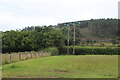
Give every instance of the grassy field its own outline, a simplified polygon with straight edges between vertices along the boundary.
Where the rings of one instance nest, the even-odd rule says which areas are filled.
[[[118,56],[114,55],[87,55],[73,56],[69,55],[71,56],[53,56],[40,58],[28,60],[14,63],[10,64],[7,64],[3,66],[3,77],[11,78],[16,77],[33,78],[117,78],[118,74]]]

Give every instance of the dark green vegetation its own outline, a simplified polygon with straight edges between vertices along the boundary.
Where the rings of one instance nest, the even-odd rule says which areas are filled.
[[[120,48],[118,47],[83,47],[75,46],[75,55],[116,55],[120,54]],[[61,47],[63,48],[59,48],[59,54],[66,54],[67,52],[67,47]],[[71,54],[73,54],[73,47],[69,47],[69,51],[68,55]]]
[[[64,43],[64,36],[61,32],[60,30],[52,29],[54,28],[44,27],[35,27],[35,30],[31,31],[7,31],[3,33],[2,41],[2,45],[3,53],[8,52],[17,52],[22,51],[20,52],[29,51],[33,51],[31,50],[37,51],[45,48],[52,47],[58,47],[62,45],[63,47]]]
[[[96,47],[102,46],[102,47],[106,46],[105,43],[110,43],[114,44],[109,46],[115,46],[120,43],[119,41],[118,32],[117,19],[98,19],[94,20],[92,19],[90,20],[83,21],[71,22],[59,24],[56,26],[51,26],[53,25],[47,26],[42,26],[44,27],[37,26],[27,27],[21,30],[12,31],[14,30],[3,32],[2,37],[2,45],[3,53],[9,52],[16,52],[33,51],[37,51],[45,49],[51,47],[56,47],[59,51],[59,49],[65,47],[63,46],[67,46],[67,40],[68,36],[67,35],[67,30],[68,32],[67,26],[70,26],[70,46],[74,45],[73,44],[73,23],[75,23],[76,29],[76,39],[75,44],[78,46],[90,46],[94,47],[97,45],[94,45],[98,43],[102,44]]]
[[[100,56],[94,55],[86,55],[82,56],[82,55],[80,56],[56,56],[46,57],[35,59],[28,60],[14,63],[5,65],[3,67],[3,77],[12,78],[16,77],[33,78],[117,78],[118,76],[118,56],[116,55],[98,55]]]
[[[58,55],[58,51],[59,52],[57,48],[53,47],[49,47],[51,48],[47,48],[40,50],[43,52],[50,52],[52,56],[57,55]]]

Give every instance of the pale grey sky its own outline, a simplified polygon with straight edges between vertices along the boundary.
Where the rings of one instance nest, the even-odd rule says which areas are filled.
[[[13,29],[13,30],[17,29],[21,29],[28,26],[46,25],[55,25],[59,23],[66,22],[75,21],[92,19],[105,18],[118,18],[118,1],[120,0],[0,0],[0,31],[4,31]]]

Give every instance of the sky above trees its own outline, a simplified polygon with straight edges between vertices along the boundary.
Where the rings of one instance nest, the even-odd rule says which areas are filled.
[[[17,29],[21,29],[27,26],[48,25],[56,25],[56,24],[65,22],[74,21],[84,20],[102,18],[118,18],[118,1],[120,0],[0,0],[0,31],[4,31],[13,29],[13,30]]]

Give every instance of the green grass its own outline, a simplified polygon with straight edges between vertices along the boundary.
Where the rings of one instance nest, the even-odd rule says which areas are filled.
[[[114,55],[87,55],[73,56],[69,55],[71,56],[53,56],[40,58],[28,60],[14,63],[11,64],[7,64],[3,66],[3,75],[4,79],[5,77],[10,78],[19,77],[30,78],[28,77],[43,78],[117,78],[118,74],[118,56]]]

